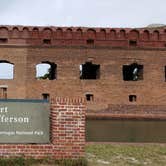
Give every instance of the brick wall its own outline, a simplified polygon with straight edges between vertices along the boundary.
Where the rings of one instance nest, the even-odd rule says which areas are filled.
[[[41,99],[43,93],[48,94],[52,97],[58,96],[67,97],[85,97],[86,93],[94,94],[94,100],[98,101],[88,102],[88,107],[90,110],[101,111],[108,108],[108,104],[123,105],[165,105],[166,101],[165,61],[166,61],[166,32],[164,27],[159,29],[148,29],[144,28],[140,29],[102,28],[76,28],[40,27],[8,26],[4,27],[0,27],[0,34],[2,39],[7,37],[8,41],[7,43],[0,43],[0,60],[6,60],[14,64],[14,80],[0,79],[0,86],[7,86],[7,98],[36,99]],[[53,80],[40,80],[36,79],[36,65],[44,61],[53,62],[57,64],[57,79]],[[79,75],[80,77],[79,65],[83,64],[90,59],[92,63],[100,65],[100,79],[94,80],[80,80]],[[143,75],[144,79],[139,81],[124,81],[123,78],[122,69],[123,65],[129,65],[133,63],[137,63],[144,66]],[[129,95],[137,95],[137,102],[129,102]],[[43,39],[51,39],[51,44],[43,44]],[[94,39],[94,44],[87,45],[87,39]],[[130,40],[138,42],[136,46],[129,45]]]
[[[105,104],[117,104],[124,105],[122,104],[143,105],[164,105],[166,102],[165,93],[166,95],[165,76],[165,71],[164,71],[166,55],[166,50],[136,50],[132,49],[128,50],[116,49],[103,49],[67,48],[27,48],[1,48],[0,59],[7,60],[15,64],[14,79],[12,80],[0,80],[0,85],[4,85],[8,86],[7,90],[8,98],[15,98],[42,99],[42,93],[48,93],[52,97],[58,96],[77,97],[85,97],[86,92],[94,94],[94,99],[100,98],[100,102],[97,102],[97,108],[95,107],[96,103],[93,104],[95,110],[99,109],[100,110],[105,109]],[[35,77],[35,67],[37,64],[48,60],[57,64],[57,80],[37,80]],[[89,57],[93,58],[93,63],[101,65],[100,74],[100,79],[96,80],[79,80],[79,65],[85,63]],[[133,63],[134,62],[144,65],[144,80],[138,81],[123,81],[122,72],[122,66]],[[137,102],[133,103],[129,102],[129,95],[137,95]],[[102,101],[104,98],[105,103]]]
[[[55,98],[51,100],[51,115],[50,122],[51,120],[50,131],[50,137],[51,143],[49,144],[0,144],[0,157],[5,157],[3,158],[12,157],[18,157],[20,156],[38,158],[44,158],[46,157],[58,159],[66,158],[70,158],[74,159],[77,158],[84,157],[85,137],[85,107],[84,102],[82,99],[78,98],[72,99],[74,98]]]
[[[137,119],[142,120],[140,119],[153,120],[166,120],[166,105],[124,105],[115,105],[109,104],[107,108],[99,111],[93,109],[93,110],[88,108],[88,109],[86,112],[86,118],[89,119]]]

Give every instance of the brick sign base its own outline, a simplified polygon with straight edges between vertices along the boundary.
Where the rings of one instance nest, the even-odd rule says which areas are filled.
[[[49,144],[0,144],[0,157],[2,158],[16,157],[35,158],[37,159],[49,157],[50,158],[61,159],[65,158],[72,159],[76,159],[82,157],[84,157],[85,139],[85,107],[83,99],[77,98],[79,99],[63,98],[56,98],[51,100],[51,115],[50,119],[51,123],[50,136],[51,143]]]

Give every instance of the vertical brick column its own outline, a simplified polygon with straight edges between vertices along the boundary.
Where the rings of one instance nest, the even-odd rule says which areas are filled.
[[[77,158],[82,157],[84,156],[85,140],[85,109],[84,100],[79,98],[72,99],[70,98],[56,98],[51,100],[51,142],[54,146],[55,156],[53,157],[58,158]]]

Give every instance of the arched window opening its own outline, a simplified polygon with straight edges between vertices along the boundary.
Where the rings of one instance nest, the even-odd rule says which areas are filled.
[[[80,65],[80,79],[99,79],[100,75],[100,65],[94,64],[91,63],[93,62],[87,62],[84,64]]]
[[[11,63],[7,61],[0,61],[0,79],[13,79],[14,77],[14,64]]]
[[[87,33],[88,38],[93,39],[97,38],[96,37],[96,31],[93,29],[89,29],[88,28]]]
[[[145,40],[149,40],[150,38],[150,34],[148,30],[144,30],[143,35],[143,39]]]
[[[72,33],[72,29],[70,28],[69,27],[66,31],[66,38],[68,39],[72,39],[73,35]]]
[[[105,29],[101,29],[100,31],[100,35],[102,39],[106,39],[106,30]]]
[[[76,38],[79,39],[82,37],[82,32],[83,34],[82,29],[78,28],[76,32]]]
[[[121,29],[123,30],[120,30],[120,37],[121,39],[125,39],[126,35],[126,34],[125,30]]]
[[[30,33],[28,28],[24,27],[23,30],[22,34],[23,38],[29,38],[30,37]]]
[[[60,28],[59,27],[56,31],[56,34],[57,38],[62,38],[63,34],[63,30]]]
[[[139,37],[139,31],[135,30],[131,30],[129,33],[129,39],[132,40],[137,40]]]
[[[19,29],[16,27],[14,27],[12,31],[12,38],[19,38],[20,36]]]
[[[32,34],[33,39],[34,38],[38,38],[39,36],[39,29],[35,27],[34,29],[33,27]]]
[[[51,39],[52,35],[52,29],[48,28],[45,28],[42,32],[43,38],[47,39]]]
[[[7,43],[8,41],[8,36],[9,38],[8,33],[8,29],[5,27],[1,27],[0,30],[0,44]]]
[[[8,28],[4,27],[0,27],[0,36],[3,38],[8,38],[9,32]]]
[[[115,39],[116,37],[116,32],[113,28],[110,32],[111,39]]]
[[[159,31],[156,30],[153,32],[154,40],[159,40],[159,35],[160,37]]]
[[[130,65],[123,65],[123,70],[122,68],[123,72],[123,80],[126,81],[134,81],[143,80],[143,65],[140,65],[136,63],[134,63]]]
[[[37,64],[36,67],[36,77],[37,79],[46,80],[44,79],[52,80],[57,79],[57,65],[55,63],[51,62],[43,61],[45,62],[40,63],[42,64]]]

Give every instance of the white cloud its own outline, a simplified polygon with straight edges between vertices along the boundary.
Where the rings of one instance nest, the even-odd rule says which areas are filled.
[[[38,25],[44,25],[67,26],[96,26],[109,27],[107,26],[116,27],[136,27],[145,26],[152,23],[161,23],[166,24],[166,9],[165,11],[166,1],[164,0],[160,0],[156,1],[152,0],[106,0],[69,0],[71,1],[65,0],[0,0],[0,24],[9,24]]]

